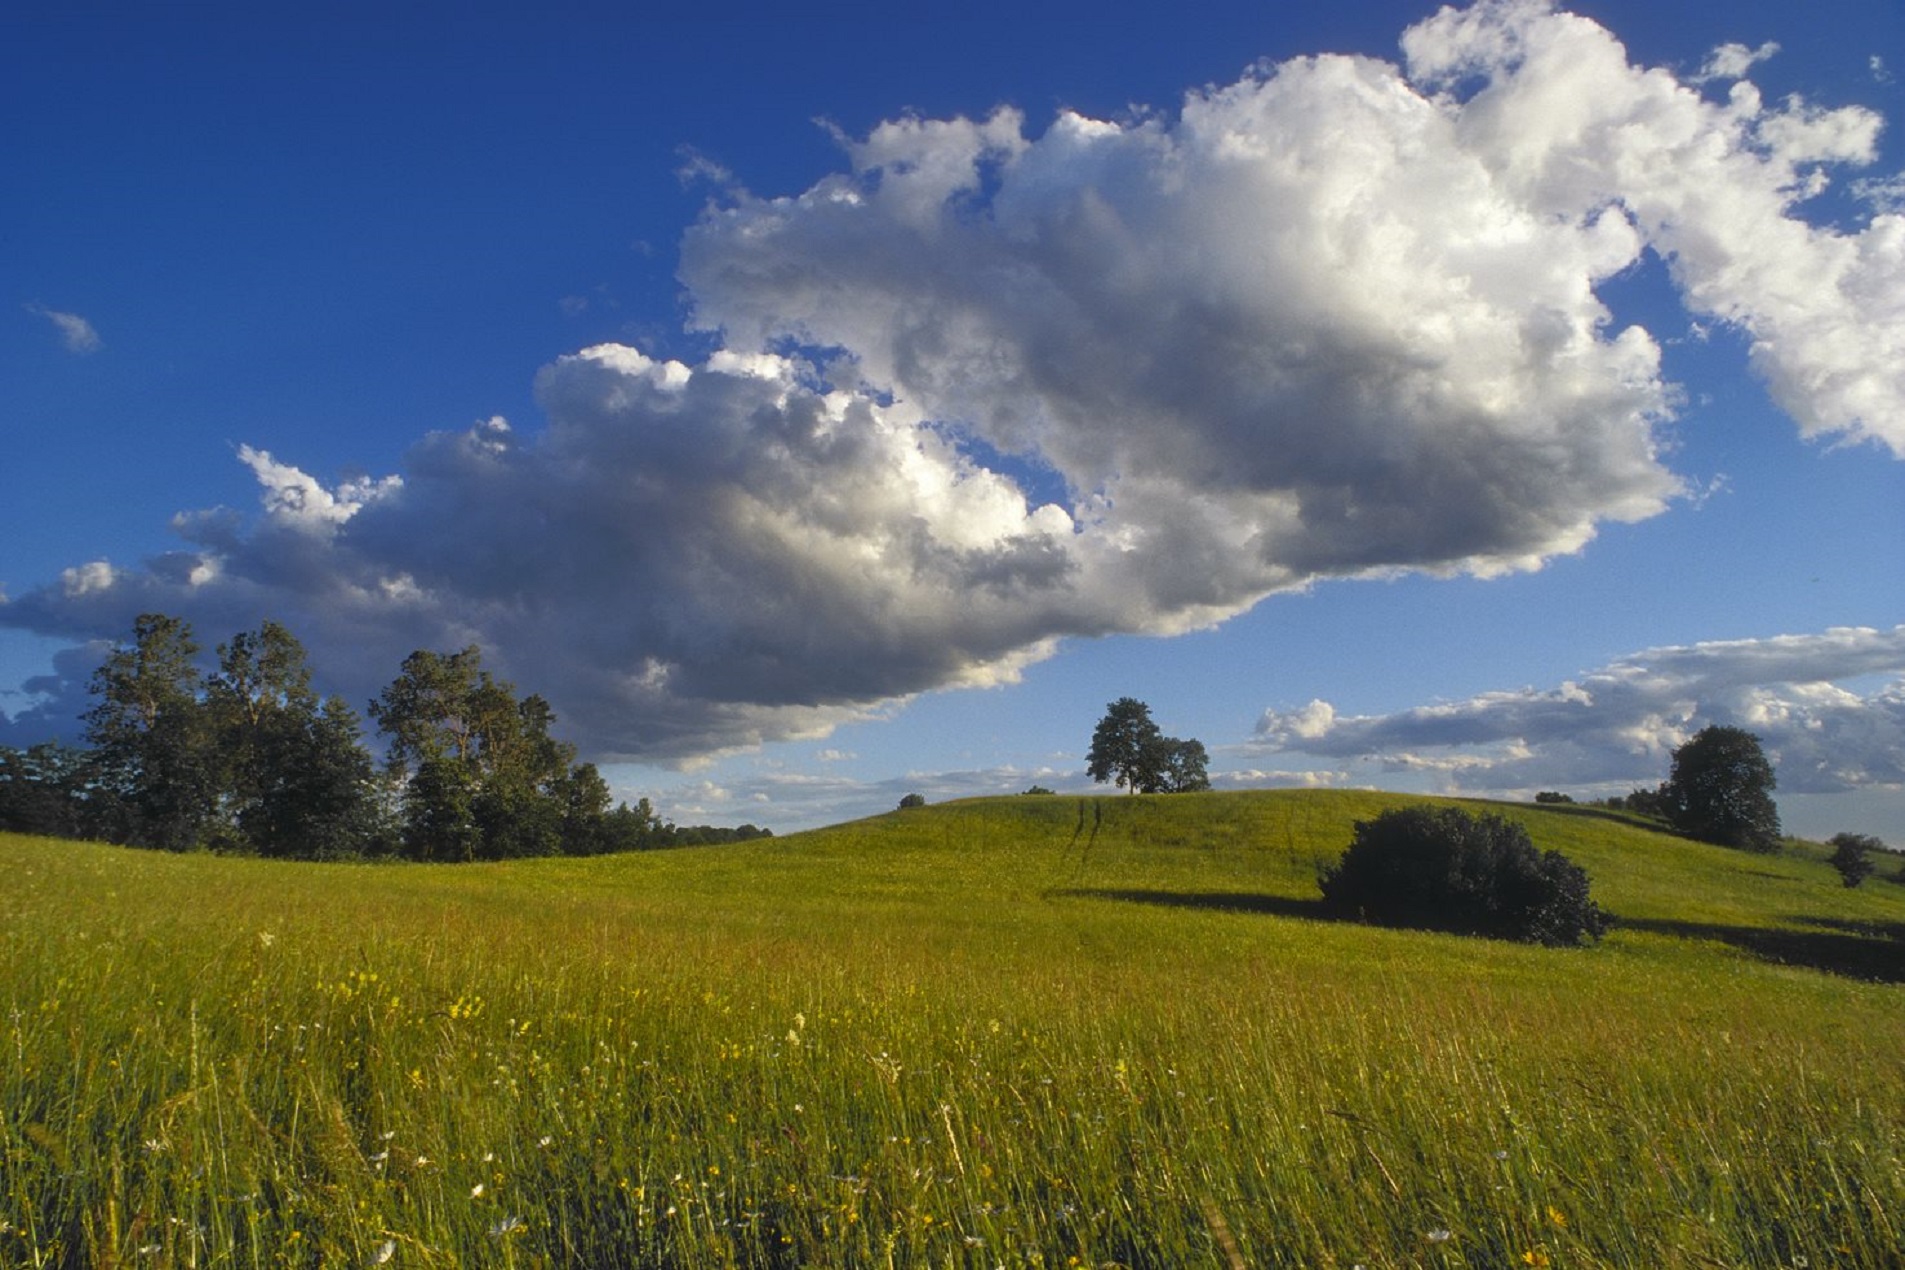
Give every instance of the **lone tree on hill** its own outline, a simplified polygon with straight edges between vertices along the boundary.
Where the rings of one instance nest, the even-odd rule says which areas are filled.
[[[1188,792],[1209,789],[1206,748],[1197,739],[1183,740],[1163,735],[1145,703],[1126,696],[1111,703],[1095,729],[1088,753],[1088,774],[1097,782],[1111,781],[1133,793]]]
[[[1777,809],[1771,795],[1777,780],[1757,736],[1734,726],[1707,726],[1673,753],[1670,779],[1660,788],[1668,820],[1681,831],[1703,841],[1767,854],[1778,850],[1781,830]]]

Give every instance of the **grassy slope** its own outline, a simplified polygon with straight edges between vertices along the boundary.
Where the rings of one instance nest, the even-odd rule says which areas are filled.
[[[1878,880],[1850,892],[1816,859],[1748,857],[1652,833],[1585,809],[1498,808],[1590,870],[1598,900],[1628,923],[1597,949],[1555,951],[1317,921],[1315,877],[1361,819],[1403,799],[1359,793],[1260,793],[1173,798],[1014,798],[945,805],[743,846],[606,859],[457,867],[284,865],[0,837],[0,1007],[8,1033],[0,1059],[0,1264],[213,1261],[230,1264],[396,1264],[1523,1265],[1884,1265],[1905,1239],[1904,887]]]

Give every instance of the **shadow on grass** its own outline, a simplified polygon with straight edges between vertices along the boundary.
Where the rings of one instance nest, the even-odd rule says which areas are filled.
[[[1643,832],[1654,832],[1676,837],[1686,837],[1663,820],[1633,812],[1573,803],[1505,803],[1512,806],[1532,806],[1537,810],[1565,816],[1603,820]]]
[[[1157,906],[1216,911],[1247,912],[1322,921],[1347,920],[1325,907],[1321,899],[1299,899],[1258,894],[1223,892],[1182,892],[1140,889],[1071,888],[1047,891],[1047,898],[1108,900]]]
[[[1614,918],[1615,927],[1686,938],[1724,942],[1772,963],[1801,967],[1850,978],[1889,983],[1905,983],[1905,922],[1858,921],[1798,915],[1785,920],[1812,929],[1764,928],[1660,919]],[[1329,910],[1321,900],[1232,892],[1181,892],[1145,889],[1069,888],[1047,891],[1047,898],[1106,900],[1194,910],[1242,912],[1332,922],[1361,921]]]
[[[1905,983],[1905,922],[1862,922],[1797,915],[1789,919],[1815,929],[1764,928],[1661,919],[1618,919],[1619,927],[1686,938],[1721,941],[1772,963],[1808,968],[1855,979],[1891,983]]]

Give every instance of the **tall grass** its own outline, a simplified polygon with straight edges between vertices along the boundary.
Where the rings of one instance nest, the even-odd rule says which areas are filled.
[[[1897,948],[1905,890],[1886,882],[1847,892],[1821,862],[1725,853],[1588,816],[1520,810],[1540,846],[1559,846],[1591,870],[1600,902],[1636,922],[1593,949],[1558,951],[1314,921],[1315,870],[1347,844],[1350,823],[1396,801],[1373,795],[1301,794],[1085,800],[1033,797],[931,808],[747,846],[591,860],[462,867],[293,865],[1,837],[0,1263],[10,1265],[1299,1266],[1886,1266],[1905,1243],[1905,988],[1773,961],[1742,932]]]

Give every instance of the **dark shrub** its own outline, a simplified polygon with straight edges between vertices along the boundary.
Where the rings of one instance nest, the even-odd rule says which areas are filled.
[[[1828,843],[1836,849],[1828,862],[1839,872],[1845,887],[1856,888],[1878,868],[1872,855],[1884,850],[1884,844],[1878,838],[1868,835],[1846,832],[1835,835]]]
[[[927,801],[923,795],[915,792],[905,795],[897,805],[900,810],[906,810],[927,806]]]
[[[1537,852],[1522,826],[1494,815],[1474,817],[1456,808],[1416,806],[1389,811],[1370,821],[1356,823],[1353,843],[1321,883],[1326,907],[1379,924],[1472,934],[1559,946],[1599,937],[1609,925],[1606,913],[1590,900],[1587,873],[1556,851]]]

